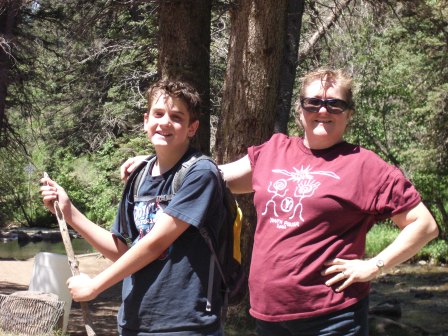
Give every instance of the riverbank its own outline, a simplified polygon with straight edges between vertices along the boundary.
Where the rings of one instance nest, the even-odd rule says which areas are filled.
[[[370,315],[371,336],[379,335],[384,336],[448,336],[448,272],[448,267],[444,266],[420,265],[412,265],[407,264],[397,267],[391,272],[375,280],[372,285],[370,308],[377,313]],[[116,316],[120,302],[120,286],[115,286],[102,294],[89,304],[95,330],[98,336],[107,336],[116,335]],[[16,291],[27,290],[32,272],[34,259],[29,259],[24,261],[8,260],[0,260],[0,294],[10,294]],[[78,255],[81,272],[94,276],[107,267],[111,263],[97,254]],[[78,336],[85,335],[81,310],[78,303],[73,303],[69,321],[68,331],[71,336]]]
[[[116,317],[121,300],[121,286],[117,285],[104,292],[94,300],[89,303],[89,309],[96,334],[99,336],[108,336],[117,335],[116,328]],[[29,285],[34,263],[34,258],[22,261],[14,260],[0,260],[0,293],[9,295],[14,292],[27,290]],[[109,266],[110,262],[97,253],[78,255],[79,267],[80,271],[89,275],[94,276]],[[79,304],[73,301],[67,331],[70,336],[84,336],[86,333],[83,322],[82,311]]]

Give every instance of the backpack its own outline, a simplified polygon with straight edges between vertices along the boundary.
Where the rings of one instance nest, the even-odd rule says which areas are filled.
[[[226,218],[218,236],[218,250],[215,249],[213,245],[207,229],[203,227],[199,231],[207,244],[211,252],[209,283],[213,280],[213,274],[215,265],[221,275],[223,288],[222,289],[224,300],[223,304],[222,319],[225,320],[228,305],[235,305],[240,303],[246,295],[247,291],[247,276],[243,268],[241,261],[241,243],[242,212],[230,190],[227,186],[224,180],[221,172],[218,167],[219,172],[219,179],[223,189],[223,195]],[[135,169],[139,172],[133,172],[132,192],[134,197],[134,201],[147,201],[150,199],[160,202],[169,202],[180,187],[185,177],[193,165],[200,160],[208,160],[217,166],[214,160],[207,156],[200,153],[194,153],[191,157],[184,162],[175,174],[171,187],[171,194],[147,197],[143,196],[139,196],[139,191],[146,175],[155,159],[155,155],[150,156],[145,162]],[[207,311],[211,310],[210,299],[207,305]],[[212,292],[212,288],[208,287],[209,299]]]

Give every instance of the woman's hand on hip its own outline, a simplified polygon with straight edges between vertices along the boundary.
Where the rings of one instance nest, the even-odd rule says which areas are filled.
[[[372,260],[361,260],[359,259],[349,260],[337,258],[336,259],[328,261],[324,263],[325,267],[321,274],[324,276],[331,276],[325,283],[325,285],[330,286],[337,285],[336,291],[338,292],[342,291],[352,284],[359,282],[367,282],[372,280],[379,274],[380,270]]]

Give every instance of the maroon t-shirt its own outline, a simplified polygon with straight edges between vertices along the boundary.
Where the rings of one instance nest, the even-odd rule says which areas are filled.
[[[250,312],[254,317],[268,321],[280,321],[317,316],[335,311],[351,305],[368,295],[370,283],[356,283],[339,293],[335,292],[336,286],[327,287],[324,282],[333,276],[321,276],[325,261],[335,258],[359,259],[364,257],[366,234],[374,223],[415,207],[421,201],[420,196],[413,186],[397,168],[387,163],[371,151],[343,142],[325,150],[311,150],[305,147],[301,138],[276,134],[267,142],[259,146],[250,147],[248,151],[253,173],[254,202],[257,212],[257,221],[249,281],[251,308]]]

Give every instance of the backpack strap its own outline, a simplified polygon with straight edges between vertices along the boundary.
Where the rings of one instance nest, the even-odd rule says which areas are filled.
[[[207,305],[206,310],[211,312],[211,298],[213,285],[214,271],[215,267],[213,266],[216,265],[218,269],[225,287],[224,300],[223,305],[221,311],[221,323],[224,324],[227,315],[228,305],[229,292],[230,290],[228,285],[226,279],[222,266],[218,258],[218,256],[214,247],[211,239],[207,230],[202,227],[199,231],[201,235],[207,244],[211,252],[210,263],[209,277],[208,286],[208,292]]]
[[[172,193],[175,194],[179,189],[185,177],[190,170],[193,164],[200,160],[208,160],[214,163],[214,162],[211,158],[206,155],[202,154],[199,152],[194,152],[188,159],[182,163],[182,165],[178,171],[175,174],[172,184]]]
[[[128,246],[131,246],[132,242],[131,237],[131,232],[130,232],[127,224],[126,203],[133,202],[132,198],[136,183],[138,185],[142,179],[143,173],[147,164],[147,162],[152,160],[155,155],[151,155],[139,164],[132,172],[128,178],[123,191],[121,200],[119,206],[119,225],[121,229],[122,234],[125,239]]]
[[[228,297],[229,289],[223,269],[217,253],[213,245],[212,240],[207,229],[202,227],[199,232],[208,246],[211,253],[210,260],[208,287],[206,311],[211,311],[211,304],[214,274],[215,272],[215,265],[218,270],[225,287],[226,288],[224,298],[223,306],[221,312],[221,320],[223,323],[227,315],[228,303]],[[172,195],[174,195],[180,187],[185,177],[193,166],[193,164],[201,160],[207,160],[213,163],[218,169],[218,174],[221,174],[221,172],[213,159],[206,155],[205,155],[198,152],[191,155],[191,157],[185,161],[175,175],[172,184]],[[223,182],[222,176],[223,175],[218,176]],[[223,188],[225,188],[225,183],[222,183]]]
[[[144,181],[143,177],[147,175],[151,166],[152,166],[156,159],[156,155],[150,155],[145,161],[147,162],[144,168],[145,169],[140,170],[133,183],[133,189],[132,187],[134,200],[138,197],[140,189]]]

